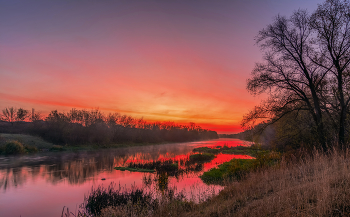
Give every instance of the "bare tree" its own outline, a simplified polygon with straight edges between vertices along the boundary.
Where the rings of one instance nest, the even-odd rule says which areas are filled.
[[[326,0],[323,4],[319,5],[317,9],[311,17],[310,24],[312,28],[317,34],[317,40],[314,41],[314,45],[318,47],[316,58],[314,59],[316,64],[324,69],[324,71],[330,71],[332,76],[330,87],[335,100],[331,102],[331,108],[335,111],[331,113],[336,115],[338,119],[338,141],[340,145],[344,145],[345,141],[345,125],[347,111],[349,108],[350,97],[349,93],[350,83],[349,71],[350,57],[350,31],[349,27],[350,23],[350,11],[349,2],[346,0]]]
[[[298,10],[289,18],[278,16],[275,18],[274,22],[259,32],[256,38],[256,42],[264,52],[264,63],[257,63],[252,73],[252,78],[248,80],[247,89],[254,94],[259,94],[265,92],[270,93],[270,98],[260,106],[256,107],[253,111],[244,117],[243,126],[247,125],[253,120],[257,118],[265,118],[273,122],[281,118],[286,114],[303,110],[307,110],[313,118],[316,128],[320,144],[325,151],[326,149],[324,134],[323,118],[320,98],[328,71],[314,63],[312,57],[315,52],[311,43],[312,35],[312,30],[309,25],[309,14],[304,10]]]
[[[3,115],[2,113],[1,118],[1,119],[5,121],[13,123],[16,119],[17,115],[17,110],[13,107],[8,107],[10,108],[6,108],[2,110]]]
[[[19,108],[16,113],[16,121],[23,121],[27,118],[28,118],[30,114],[29,115],[29,111],[22,108]]]
[[[41,113],[39,112],[35,112],[35,111],[33,107],[32,110],[30,117],[30,121],[34,122],[37,121],[42,120]]]

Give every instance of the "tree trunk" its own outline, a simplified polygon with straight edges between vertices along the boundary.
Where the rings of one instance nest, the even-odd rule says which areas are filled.
[[[338,142],[341,149],[344,149],[345,143],[345,128],[346,108],[343,91],[343,85],[342,72],[341,70],[338,62],[336,62],[336,67],[338,71],[338,77],[337,75],[338,85],[339,100],[340,106],[340,110],[339,121],[339,129]]]
[[[326,152],[328,149],[326,142],[324,131],[324,129],[322,113],[319,99],[317,95],[315,87],[312,80],[309,76],[309,74],[307,74],[307,77],[309,81],[310,90],[311,92],[314,104],[315,113],[316,118],[315,122],[316,122],[318,138],[318,142],[319,142],[323,151]]]

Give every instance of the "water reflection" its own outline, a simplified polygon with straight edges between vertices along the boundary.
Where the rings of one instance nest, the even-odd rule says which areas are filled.
[[[8,157],[0,156],[0,209],[5,216],[20,216],[20,214],[27,216],[55,216],[62,211],[63,206],[70,206],[72,210],[83,201],[84,195],[88,193],[92,185],[98,185],[104,183],[108,185],[112,181],[126,187],[133,185],[151,189],[155,188],[163,191],[170,187],[182,190],[186,190],[189,196],[202,191],[211,191],[215,193],[222,188],[218,187],[213,190],[208,190],[198,177],[203,172],[233,158],[248,158],[248,156],[218,154],[216,158],[210,162],[196,163],[189,163],[188,159],[194,148],[203,146],[212,147],[227,145],[228,146],[248,145],[239,140],[231,139],[220,139],[209,141],[136,147],[88,151],[81,151],[73,153],[45,153],[33,155],[17,156]],[[143,164],[156,161],[170,161],[177,163],[177,172],[159,171],[155,174],[114,170],[114,167],[127,165],[131,163]],[[28,200],[34,193],[37,198],[41,198],[45,202],[40,202]],[[28,208],[24,207],[16,207],[20,204],[27,204]],[[42,208],[44,203],[47,208]],[[101,181],[103,177],[107,181]],[[46,214],[40,214],[38,210]]]
[[[71,185],[78,185],[82,184],[91,178],[96,176],[102,171],[113,171],[114,166],[125,165],[131,163],[144,163],[152,161],[163,161],[170,160],[177,161],[180,166],[184,166],[184,162],[188,162],[188,158],[194,147],[204,146],[213,147],[222,145],[226,145],[230,147],[237,146],[237,143],[241,144],[241,142],[236,140],[218,140],[201,142],[161,145],[115,149],[116,150],[83,151],[72,153],[51,153],[10,157],[0,157],[0,189],[5,190],[22,186],[29,179],[43,179],[54,185],[65,180]],[[231,155],[225,155],[225,159],[219,155],[213,162],[202,165],[195,164],[193,167],[187,166],[187,172],[192,171],[202,171],[203,168],[208,169],[213,167],[213,164],[218,164],[233,158]],[[241,158],[246,156],[238,156]]]

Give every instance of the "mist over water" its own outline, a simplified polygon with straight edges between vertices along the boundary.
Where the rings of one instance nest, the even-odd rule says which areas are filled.
[[[127,190],[133,187],[143,188],[147,191],[156,191],[162,188],[159,183],[164,182],[164,176],[157,173],[145,173],[114,170],[115,166],[124,166],[130,163],[142,163],[171,160],[179,163],[179,168],[184,168],[193,149],[199,147],[213,147],[226,145],[230,147],[241,145],[249,145],[249,143],[234,139],[219,139],[215,140],[185,143],[177,143],[158,145],[89,151],[53,153],[43,153],[32,155],[0,157],[0,216],[59,216],[64,206],[68,207],[74,213],[92,188],[101,185],[106,187],[113,182],[121,188]],[[216,166],[233,158],[251,158],[244,155],[235,155],[219,154],[214,160],[197,166],[198,170],[191,170],[173,175],[165,176],[166,188],[174,188],[179,192],[183,192],[189,200],[199,201],[219,192],[223,186],[204,184],[199,177],[202,173]]]

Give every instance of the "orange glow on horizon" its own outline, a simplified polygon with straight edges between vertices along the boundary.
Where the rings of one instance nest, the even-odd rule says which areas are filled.
[[[242,131],[240,124],[243,116],[262,99],[250,95],[246,89],[246,82],[256,62],[260,61],[261,55],[258,47],[254,46],[254,37],[271,19],[274,3],[258,2],[259,7],[249,7],[243,2],[202,2],[202,8],[195,2],[170,2],[148,3],[141,1],[120,3],[114,2],[103,4],[99,2],[82,4],[78,2],[46,2],[39,7],[24,1],[21,8],[11,4],[5,4],[3,16],[7,19],[0,24],[3,33],[0,42],[0,104],[2,108],[11,106],[40,111],[44,114],[56,109],[61,112],[66,112],[73,108],[82,109],[91,109],[98,108],[105,113],[116,112],[149,121],[172,121],[178,124],[187,124],[193,122],[205,129],[215,130],[219,133],[234,133]],[[251,18],[241,19],[249,14],[259,14],[258,19]],[[250,20],[255,22],[243,23],[237,20]],[[62,18],[53,14],[66,14]],[[72,7],[80,10],[68,10]]]
[[[0,98],[8,102],[9,107],[14,106],[19,108],[20,107],[27,109],[33,108],[37,111],[41,112],[42,116],[47,116],[49,112],[56,109],[60,112],[67,112],[73,108],[90,110],[91,109],[98,109],[102,112],[106,114],[115,112],[124,115],[124,114],[129,115],[135,118],[142,118],[148,122],[164,122],[168,121],[173,122],[180,125],[189,125],[190,122],[194,122],[198,126],[199,126],[203,129],[213,130],[219,133],[236,133],[241,131],[240,124],[227,124],[227,122],[233,122],[237,119],[229,119],[218,117],[204,116],[183,114],[175,115],[160,113],[149,112],[145,112],[129,110],[117,109],[105,107],[88,107],[87,103],[81,102],[79,105],[79,102],[63,102],[51,100],[41,99],[35,99],[3,93],[0,92]],[[13,105],[13,102],[21,102],[17,105]],[[28,108],[28,105],[32,106]],[[240,117],[237,118],[239,121]]]

